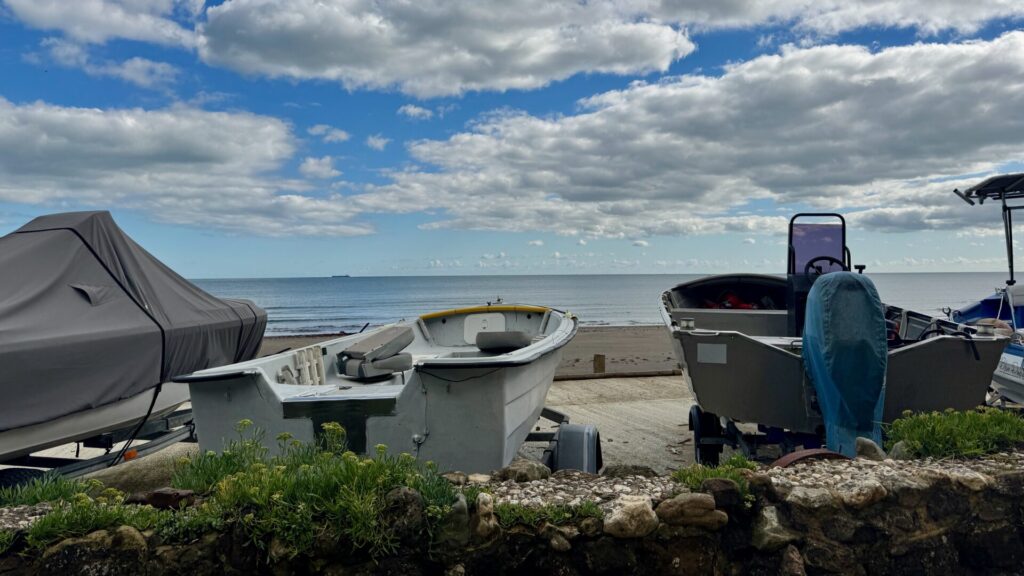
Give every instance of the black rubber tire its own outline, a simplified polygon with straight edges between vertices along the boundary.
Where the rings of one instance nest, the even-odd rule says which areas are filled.
[[[719,419],[716,415],[703,411],[699,406],[695,405],[691,407],[689,425],[693,432],[694,454],[696,463],[706,466],[718,466],[720,459],[720,455],[723,449],[723,445],[702,445],[701,440],[705,438],[722,438],[722,431]]]
[[[0,488],[15,487],[29,482],[45,475],[45,471],[31,468],[8,468],[4,469],[0,469]]]

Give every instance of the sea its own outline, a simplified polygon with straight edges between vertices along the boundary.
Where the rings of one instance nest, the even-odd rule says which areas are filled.
[[[355,332],[367,325],[374,326],[414,317],[427,312],[494,302],[537,304],[571,312],[585,325],[639,325],[660,323],[658,296],[667,289],[703,275],[616,275],[421,276],[233,279],[198,279],[192,281],[215,296],[251,299],[268,312],[267,334],[274,336]],[[955,309],[988,295],[1006,282],[1004,273],[881,273],[870,275],[885,303],[939,316],[946,307]]]

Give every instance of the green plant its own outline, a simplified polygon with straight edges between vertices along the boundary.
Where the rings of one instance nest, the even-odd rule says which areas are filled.
[[[237,440],[230,441],[223,452],[219,454],[213,451],[208,451],[189,458],[184,457],[179,460],[172,474],[171,483],[175,488],[187,489],[201,494],[210,492],[221,479],[244,470],[255,463],[265,461],[269,450],[263,445],[264,432],[252,427],[252,421],[247,419],[239,422],[235,428],[239,436]],[[251,434],[247,435],[249,428],[253,428]]]
[[[164,541],[176,543],[185,543],[194,541],[205,534],[222,530],[226,523],[226,514],[222,507],[215,502],[203,502],[197,506],[184,508],[159,515],[154,526],[156,532]]]
[[[162,514],[169,514],[147,506],[127,505],[123,503],[123,495],[109,488],[103,495],[94,499],[83,493],[77,494],[69,500],[60,502],[50,513],[33,523],[26,532],[26,542],[29,547],[40,550],[61,539],[85,535],[97,530],[113,528],[124,525],[132,526],[140,530],[146,530],[154,527]]]
[[[1014,413],[994,408],[980,408],[968,411],[955,411],[951,409],[941,412],[919,413],[904,412],[903,416],[886,427],[887,439],[886,446],[889,450],[898,442],[902,441],[911,455],[919,457],[945,458],[950,457],[976,457],[1013,448],[1024,442],[1024,420]]]
[[[589,501],[585,501],[576,506],[558,505],[546,505],[538,507],[525,506],[517,504],[502,503],[495,506],[494,512],[502,528],[509,528],[516,525],[522,525],[534,527],[538,526],[545,522],[555,525],[561,525],[573,523],[588,517],[603,518],[603,513],[596,503]]]
[[[239,436],[222,454],[210,452],[181,460],[174,471],[172,486],[194,490],[202,496],[201,504],[176,510],[159,510],[146,506],[124,504],[124,495],[95,482],[74,483],[58,479],[45,480],[4,494],[5,502],[22,503],[56,501],[55,508],[26,531],[26,545],[38,550],[58,540],[127,524],[141,530],[153,529],[166,542],[187,542],[231,524],[240,527],[257,547],[264,548],[275,538],[294,555],[308,553],[321,536],[379,556],[395,551],[398,544],[386,515],[386,495],[401,485],[420,492],[426,504],[426,529],[429,534],[446,517],[459,494],[456,488],[438,474],[433,463],[422,464],[409,454],[389,455],[384,445],[378,445],[371,457],[359,456],[346,450],[345,430],[336,423],[326,423],[317,444],[300,443],[286,434],[278,436],[279,455],[271,456],[262,443],[263,433],[252,427],[251,421],[241,421],[237,428]],[[14,537],[0,532],[0,546],[10,547]]]
[[[11,531],[4,530],[0,530],[0,557],[4,554],[13,546],[15,539],[15,533]]]
[[[68,500],[80,493],[97,492],[102,489],[102,483],[96,480],[84,481],[69,480],[56,474],[46,474],[17,486],[0,488],[0,507],[8,507],[22,505],[32,505],[44,502],[54,502]]]
[[[490,494],[491,490],[487,486],[476,484],[462,486],[461,491],[467,503],[470,507],[474,506],[480,493],[486,493]]]
[[[346,450],[345,430],[336,423],[324,423],[319,441],[313,445],[301,443],[284,434],[277,436],[279,455],[270,457],[262,445],[262,431],[249,429],[251,424],[244,420],[238,427],[239,439],[232,442],[223,454],[207,453],[182,462],[175,472],[171,485],[194,490],[207,496],[207,502],[221,511],[223,520],[238,522],[256,546],[263,547],[275,537],[297,555],[309,551],[320,536],[349,542],[354,548],[365,549],[375,556],[390,553],[397,547],[397,542],[385,517],[385,495],[395,487],[406,486],[419,492],[425,500],[428,531],[447,515],[457,497],[456,488],[439,475],[431,463],[421,464],[409,454],[390,456],[383,445],[377,446],[373,457],[361,457]],[[215,513],[194,518],[199,527],[214,521]],[[190,528],[172,524],[166,531],[194,532]]]
[[[678,483],[695,492],[700,490],[704,481],[710,478],[724,478],[734,481],[739,488],[740,494],[748,504],[752,502],[752,496],[749,491],[749,483],[741,470],[757,470],[757,464],[749,460],[741,454],[737,453],[731,456],[726,461],[715,467],[709,467],[698,464],[676,470],[671,477]]]

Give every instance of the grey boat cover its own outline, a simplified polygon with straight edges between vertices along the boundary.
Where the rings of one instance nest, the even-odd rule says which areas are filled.
[[[105,211],[64,213],[39,217],[0,239],[0,399],[0,431],[39,423],[134,396],[176,376],[202,369],[252,359],[258,351],[266,324],[266,312],[248,301],[212,297],[174,272],[129,238]]]

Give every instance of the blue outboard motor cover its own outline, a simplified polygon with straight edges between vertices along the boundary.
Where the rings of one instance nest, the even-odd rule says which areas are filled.
[[[806,373],[815,388],[825,425],[827,448],[852,457],[856,454],[855,441],[858,436],[869,438],[880,444],[887,357],[886,329],[883,306],[873,283],[865,276],[848,272],[835,272],[818,277],[808,295],[803,335],[803,358]]]

